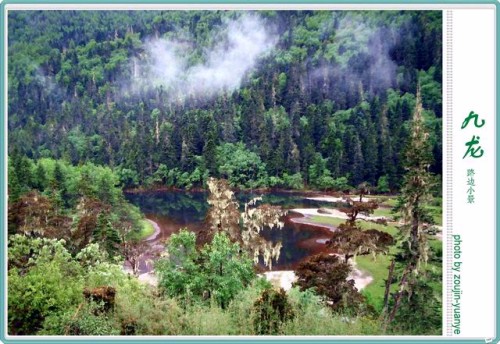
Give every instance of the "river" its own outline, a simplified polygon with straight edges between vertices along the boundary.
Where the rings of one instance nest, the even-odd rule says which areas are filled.
[[[155,192],[127,193],[126,198],[133,204],[139,207],[148,219],[159,225],[159,233],[148,241],[149,250],[144,256],[139,267],[139,272],[143,274],[152,270],[154,257],[163,250],[165,240],[173,233],[178,232],[182,227],[197,232],[205,228],[204,220],[209,207],[207,200],[208,193],[202,192],[166,191],[157,191]],[[266,229],[262,233],[265,238],[274,242],[281,241],[283,246],[278,261],[273,262],[273,270],[293,270],[300,262],[314,254],[327,251],[325,243],[334,228],[312,225],[303,220],[303,216],[289,211],[283,219],[284,226],[281,230],[277,229],[270,230]],[[270,192],[261,194],[242,192],[235,195],[241,206],[252,198],[260,195],[264,198],[259,204],[281,205],[284,209],[303,208],[317,208],[325,206],[334,207],[340,205],[331,202],[309,199],[310,194],[283,192]]]

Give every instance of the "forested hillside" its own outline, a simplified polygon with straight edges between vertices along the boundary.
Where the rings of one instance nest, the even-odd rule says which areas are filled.
[[[345,11],[267,11],[249,12],[227,11],[14,11],[9,13],[8,47],[9,107],[8,111],[9,151],[24,154],[31,158],[62,158],[73,164],[88,162],[111,166],[118,174],[124,187],[163,185],[187,188],[202,186],[209,175],[228,179],[233,186],[246,188],[265,187],[344,189],[366,181],[384,191],[399,189],[403,172],[401,157],[408,137],[409,121],[414,108],[417,85],[421,88],[425,122],[431,134],[434,162],[431,171],[441,175],[441,11],[367,12]]]

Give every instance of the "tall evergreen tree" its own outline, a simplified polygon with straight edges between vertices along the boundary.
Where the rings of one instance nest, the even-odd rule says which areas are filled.
[[[432,163],[432,148],[429,141],[429,134],[424,124],[423,111],[420,92],[418,87],[415,107],[411,124],[411,133],[405,151],[404,160],[406,173],[403,180],[403,186],[395,209],[401,213],[403,223],[400,227],[399,238],[402,251],[399,258],[399,264],[402,270],[397,278],[398,284],[397,289],[391,302],[386,298],[383,312],[386,326],[394,320],[399,308],[410,298],[416,286],[421,286],[423,279],[425,282],[425,273],[422,277],[422,265],[427,262],[429,248],[426,235],[424,231],[424,224],[433,222],[425,206],[430,202],[433,178],[429,170]],[[386,287],[386,295],[389,295],[390,283],[393,279],[395,261],[393,261]]]
[[[115,256],[115,253],[118,251],[121,240],[118,232],[112,225],[108,218],[107,214],[101,212],[98,216],[97,220],[97,224],[93,233],[93,241],[98,242],[101,246],[109,255],[111,257]]]

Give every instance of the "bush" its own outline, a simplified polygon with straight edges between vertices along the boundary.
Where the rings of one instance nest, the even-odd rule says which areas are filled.
[[[228,312],[231,313],[233,323],[233,327],[238,334],[243,335],[254,335],[254,328],[253,323],[256,316],[254,305],[255,301],[259,298],[263,291],[272,287],[271,283],[264,278],[261,277],[254,280],[251,285],[239,292],[231,302],[228,308]]]
[[[256,316],[253,320],[255,333],[258,334],[278,334],[283,323],[294,317],[294,313],[288,299],[287,295],[282,288],[278,291],[271,289],[266,289],[255,302],[254,305]]]
[[[290,175],[286,173],[284,173],[283,177],[284,185],[289,188],[294,189],[303,189],[304,185],[302,176],[300,172]]]
[[[205,245],[201,251],[196,250],[196,237],[194,233],[182,230],[177,234],[172,235],[167,246],[168,257],[158,261],[155,267],[160,279],[160,286],[167,296],[180,297],[185,300],[192,299],[199,301],[206,301],[211,299],[218,303],[222,308],[226,307],[234,296],[249,284],[255,276],[253,269],[253,262],[242,252],[238,244],[231,243],[226,233],[216,233],[211,243]]]
[[[83,286],[81,277],[83,270],[79,264],[72,259],[70,254],[64,247],[64,241],[41,239],[27,239],[19,235],[11,237],[9,252],[9,262],[19,261],[18,254],[29,248],[32,255],[27,257],[30,263],[21,268],[11,268],[8,273],[8,310],[9,334],[14,335],[34,334],[42,327],[46,317],[52,314],[56,314],[72,308],[79,304],[83,300],[82,292]]]
[[[377,188],[377,192],[382,193],[386,193],[390,191],[388,176],[387,175],[383,175],[378,179]]]
[[[189,307],[186,311],[186,325],[183,330],[183,334],[190,335],[238,335],[237,331],[233,328],[232,323],[231,314],[215,304],[209,306],[195,305]]]
[[[138,335],[181,335],[187,325],[187,321],[184,311],[176,300],[157,296],[153,292],[150,288],[141,285],[139,289],[131,288],[122,288],[117,295],[115,309],[115,315],[116,321],[120,326],[120,330],[121,334]]]
[[[47,318],[43,330],[38,334],[45,335],[117,335],[121,334],[111,316],[106,313],[102,312],[101,305],[97,303],[84,303],[80,308],[66,312],[61,316],[55,314]]]

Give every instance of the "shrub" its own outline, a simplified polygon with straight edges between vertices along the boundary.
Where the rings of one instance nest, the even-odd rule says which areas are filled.
[[[254,306],[256,316],[254,319],[254,329],[256,334],[279,334],[281,326],[284,322],[294,317],[294,313],[288,299],[286,292],[282,288],[278,291],[271,289],[264,290],[260,297],[255,301]]]

